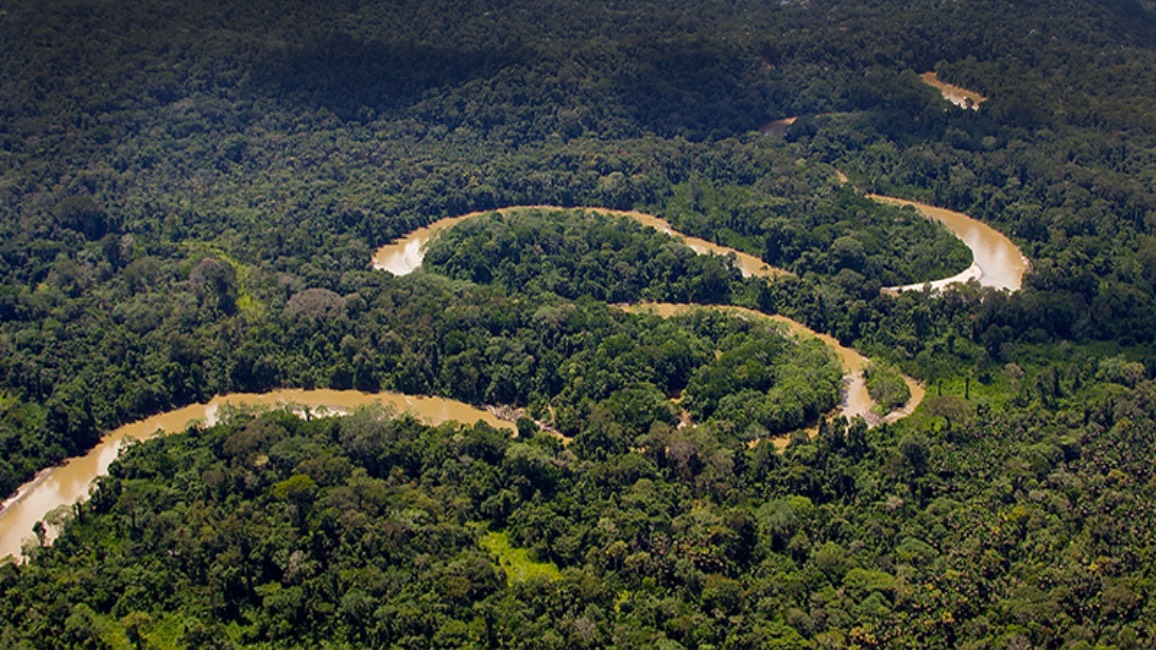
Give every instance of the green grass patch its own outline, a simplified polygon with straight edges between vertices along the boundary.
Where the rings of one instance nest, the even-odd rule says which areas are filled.
[[[192,253],[189,263],[194,263],[198,257],[211,257],[223,261],[231,266],[236,276],[236,304],[238,311],[244,314],[255,317],[263,315],[265,311],[265,305],[253,296],[249,291],[249,276],[252,268],[226,253],[221,247],[205,242],[192,241],[183,243],[184,247]]]
[[[529,549],[511,547],[507,533],[501,532],[488,532],[480,537],[479,541],[480,545],[497,558],[501,567],[505,570],[507,577],[507,584],[511,585],[520,582],[524,582],[536,577],[540,577],[553,581],[561,579],[561,572],[554,563],[537,561],[531,558]]]
[[[1015,394],[1014,380],[1003,370],[994,366],[987,372],[969,377],[963,374],[940,379],[927,387],[927,397],[954,396],[967,399],[971,403],[981,403],[993,408],[1002,408]]]
[[[1014,363],[990,363],[981,370],[962,369],[927,384],[927,397],[934,397],[938,395],[964,397],[973,404],[984,404],[992,408],[1003,408],[1021,390],[1034,384],[1040,372],[1054,365],[1096,366],[1104,359],[1117,356],[1127,361],[1143,363],[1149,374],[1156,365],[1156,346],[1138,345],[1127,346],[1111,341],[1076,343],[1066,342],[1017,345]],[[1065,390],[1071,390],[1069,373],[1064,372]]]
[[[1099,359],[1116,356],[1121,356],[1129,361],[1137,361],[1143,363],[1149,369],[1156,367],[1156,345],[1123,345],[1116,341],[1095,341],[1082,343],[1064,342],[1060,343],[1032,344],[1020,344],[1016,346],[1016,362],[1029,372],[1037,368],[1041,368],[1053,363],[1067,363],[1084,358],[1092,358]]]

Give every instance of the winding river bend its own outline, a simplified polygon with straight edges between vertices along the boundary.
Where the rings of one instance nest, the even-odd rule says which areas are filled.
[[[698,254],[735,255],[737,264],[744,277],[764,277],[770,279],[790,272],[769,265],[751,255],[678,232],[666,221],[656,216],[639,212],[591,208],[568,208],[541,205],[511,207],[489,212],[477,212],[441,220],[379,249],[374,256],[374,267],[399,275],[411,273],[422,266],[426,247],[436,233],[454,226],[469,218],[494,213],[506,214],[529,210],[584,210],[630,218],[683,241]],[[868,394],[862,372],[868,360],[858,352],[841,344],[833,337],[819,333],[798,322],[781,315],[770,315],[737,306],[709,306],[665,303],[645,303],[625,307],[627,311],[652,313],[666,317],[701,308],[720,310],[750,318],[768,319],[785,324],[792,335],[818,338],[835,351],[844,367],[844,396],[837,413],[849,417],[862,416],[872,425],[895,421],[912,413],[924,397],[924,388],[910,377],[904,377],[912,396],[907,405],[881,418],[870,410],[875,404]],[[782,436],[771,440],[778,446],[785,445],[790,436]],[[971,221],[966,215],[959,215]]]
[[[922,203],[899,198],[868,193],[868,198],[891,205],[913,207],[926,217],[942,223],[972,251],[973,263],[969,268],[954,276],[929,282],[883,288],[884,293],[896,294],[905,291],[918,291],[929,285],[935,291],[954,283],[964,283],[973,278],[979,281],[981,286],[1014,291],[1020,290],[1023,277],[1030,267],[1029,262],[1019,249],[1009,238],[990,226],[962,213]]]
[[[974,278],[983,286],[1015,291],[1020,288],[1023,276],[1030,267],[1028,261],[1010,239],[995,229],[963,213],[905,199],[869,193],[868,198],[891,205],[913,207],[926,217],[941,222],[973,252],[973,263],[967,270],[948,278],[882,289],[885,293],[896,294],[904,291],[921,290],[928,285],[935,290]],[[629,218],[681,240],[698,254],[735,255],[735,263],[744,277],[762,277],[770,279],[783,275],[792,275],[789,271],[769,265],[755,256],[676,231],[667,221],[657,216],[639,212],[608,209],[535,205],[510,207],[487,211],[480,211],[439,220],[378,249],[373,258],[373,267],[397,275],[406,275],[421,267],[428,243],[436,234],[469,219],[496,212],[505,215],[528,210],[582,210]],[[842,183],[849,179],[841,172],[837,172]]]
[[[828,416],[863,417],[872,426],[894,422],[914,412],[925,396],[925,388],[912,377],[903,376],[912,396],[903,407],[881,417],[872,411],[875,403],[868,393],[863,374],[869,360],[859,352],[842,344],[832,336],[817,332],[797,321],[781,315],[770,315],[748,308],[731,305],[695,305],[672,303],[643,303],[624,307],[627,311],[635,313],[651,313],[664,317],[670,317],[686,313],[695,309],[709,309],[737,315],[746,318],[768,320],[785,325],[790,334],[797,337],[815,337],[834,351],[844,368],[844,391],[839,406]],[[789,434],[768,439],[777,447],[785,447],[790,438]]]
[[[384,404],[399,412],[409,412],[434,425],[453,420],[465,422],[484,421],[493,426],[515,431],[514,425],[490,412],[447,398],[388,393],[369,394],[353,391],[284,389],[262,394],[237,394],[218,397],[206,404],[197,404],[154,416],[114,430],[86,455],[70,459],[65,464],[44,470],[0,506],[0,559],[20,555],[21,544],[30,539],[33,525],[59,509],[86,498],[93,479],[105,473],[126,439],[145,439],[162,432],[181,432],[193,423],[214,424],[222,408],[287,406],[314,415],[341,414],[365,405]],[[924,388],[912,379],[904,377],[913,395],[906,406],[881,418],[870,411],[874,404],[867,392],[861,373],[868,360],[856,351],[793,320],[732,306],[699,306],[668,304],[644,304],[627,308],[669,316],[694,308],[710,308],[784,323],[793,335],[818,337],[836,352],[845,368],[845,392],[837,414],[865,417],[870,423],[892,422],[912,413],[924,397]],[[870,196],[877,201],[912,205],[924,214],[943,222],[973,250],[982,284],[1017,290],[1028,262],[1006,237],[965,215],[892,197]],[[440,220],[378,250],[373,259],[374,267],[398,275],[409,274],[421,266],[426,245],[435,233],[488,211]],[[681,239],[699,254],[734,255],[737,265],[745,277],[773,278],[789,272],[771,266],[750,255],[677,232],[662,218],[638,212],[594,209],[598,212],[627,217]],[[532,209],[564,210],[555,206],[525,206],[502,209],[501,213]],[[777,446],[786,445],[786,436],[770,440]],[[922,286],[892,288],[898,291]],[[55,533],[49,525],[48,540]],[[937,283],[958,281],[953,277]]]
[[[359,407],[380,404],[400,413],[410,413],[433,426],[450,421],[469,422],[484,421],[492,426],[515,431],[514,424],[499,418],[491,412],[458,401],[440,397],[414,396],[391,392],[373,393],[324,389],[284,389],[261,394],[234,394],[216,397],[207,404],[196,404],[164,413],[120,427],[105,436],[100,443],[85,455],[71,458],[64,464],[44,470],[0,506],[0,560],[9,555],[19,557],[23,542],[34,538],[31,532],[35,523],[49,517],[52,512],[87,498],[89,487],[94,479],[107,473],[109,465],[119,454],[124,443],[130,439],[143,440],[162,433],[178,433],[197,423],[211,426],[217,422],[223,410],[231,408],[271,408],[288,407],[300,413],[320,416],[345,414]],[[53,539],[55,531],[49,524],[47,539]]]
[[[744,277],[761,277],[772,279],[781,275],[793,275],[786,270],[771,266],[755,256],[678,232],[665,219],[641,212],[598,208],[567,207],[544,205],[516,206],[446,218],[414,231],[402,238],[378,249],[373,258],[374,269],[387,271],[395,275],[406,275],[421,267],[424,258],[426,246],[435,234],[448,229],[466,220],[484,215],[496,213],[505,215],[523,211],[536,210],[558,211],[581,210],[629,218],[667,234],[682,239],[686,245],[699,254],[735,255],[736,265]]]

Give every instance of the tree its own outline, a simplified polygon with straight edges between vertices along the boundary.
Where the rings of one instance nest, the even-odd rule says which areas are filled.
[[[93,241],[99,240],[107,234],[112,226],[108,216],[90,196],[69,196],[56,205],[54,212],[57,221],[62,227],[73,230],[85,236],[88,240]]]
[[[136,650],[141,650],[146,647],[146,637],[153,628],[154,622],[152,616],[145,612],[133,611],[121,618],[120,622],[130,642]]]
[[[237,305],[238,291],[236,273],[229,263],[206,257],[201,260],[190,272],[189,281],[204,307],[213,312],[219,312],[227,315],[235,313]]]

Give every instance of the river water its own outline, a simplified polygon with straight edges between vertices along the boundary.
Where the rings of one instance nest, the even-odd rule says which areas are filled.
[[[963,213],[899,198],[872,194],[867,194],[868,198],[887,204],[899,206],[912,206],[925,216],[942,223],[971,249],[973,256],[973,264],[963,272],[952,277],[930,282],[885,288],[883,292],[895,294],[903,291],[920,290],[927,284],[937,290],[956,282],[965,282],[972,278],[977,278],[982,286],[1015,291],[1020,290],[1023,276],[1031,266],[1017,246],[1007,237],[993,228]]]
[[[287,406],[316,415],[341,414],[365,405],[382,404],[401,412],[408,412],[433,425],[448,421],[473,422],[481,419],[493,426],[516,431],[514,425],[487,411],[451,399],[388,393],[368,394],[355,391],[283,389],[264,394],[234,394],[161,414],[122,427],[106,435],[98,446],[84,456],[72,458],[62,465],[44,470],[0,506],[0,558],[19,555],[22,542],[33,539],[32,526],[57,511],[87,497],[92,480],[105,473],[126,439],[144,440],[159,433],[183,432],[191,423],[215,424],[222,409],[232,406],[269,407]],[[900,205],[913,205],[925,215],[941,221],[973,250],[976,270],[982,284],[1017,291],[1029,264],[1012,242],[997,231],[961,213],[891,197],[869,195],[875,200]],[[795,336],[816,336],[836,352],[845,369],[845,393],[836,414],[865,417],[871,424],[894,421],[911,413],[924,398],[924,388],[910,378],[905,378],[913,396],[906,406],[881,418],[871,413],[872,403],[861,374],[868,360],[854,350],[793,320],[737,307],[716,308],[784,323]],[[376,251],[373,267],[399,275],[409,274],[421,266],[426,244],[437,232],[487,212],[477,212],[436,222]],[[660,217],[637,212],[600,209],[596,212],[628,217],[682,240],[699,254],[733,255],[744,276],[772,278],[789,272],[770,266],[751,255],[679,233]],[[667,316],[692,308],[686,305],[650,304],[637,307]],[[503,213],[529,209],[562,209],[549,206],[528,206],[498,210]],[[888,289],[894,292],[922,288],[923,284]],[[778,447],[785,446],[787,438],[771,440]],[[55,533],[49,525],[49,540]],[[932,284],[954,281],[950,278]]]
[[[398,241],[380,248],[373,257],[373,268],[386,271],[396,276],[407,275],[421,266],[425,253],[425,247],[436,233],[450,228],[461,222],[488,212],[475,212],[464,215],[442,219],[427,226],[416,229]]]
[[[844,392],[839,406],[830,416],[841,415],[850,419],[857,416],[862,417],[872,426],[886,422],[893,422],[912,413],[925,397],[925,388],[911,377],[903,376],[912,396],[905,406],[881,417],[871,412],[875,405],[866,388],[863,372],[869,360],[859,352],[842,344],[832,336],[817,332],[803,324],[781,315],[769,315],[744,307],[724,305],[705,306],[668,303],[643,303],[624,307],[628,311],[638,313],[652,313],[666,318],[697,309],[710,309],[739,315],[749,318],[770,320],[785,325],[790,334],[797,337],[813,337],[820,340],[835,352],[844,369]],[[784,447],[790,439],[789,434],[769,440],[778,447]]]
[[[95,478],[106,474],[110,464],[118,456],[123,443],[130,439],[143,440],[161,433],[184,432],[190,424],[199,423],[210,426],[217,422],[222,411],[231,407],[274,408],[287,406],[299,412],[319,416],[345,414],[359,407],[380,404],[399,412],[411,413],[423,421],[435,425],[449,421],[474,422],[481,420],[495,427],[515,430],[514,424],[499,419],[489,412],[455,400],[436,397],[414,396],[388,392],[372,394],[355,391],[283,389],[263,394],[235,394],[215,398],[207,404],[197,404],[161,414],[123,426],[106,435],[96,447],[83,456],[70,459],[62,465],[46,469],[3,504],[0,514],[0,558],[20,555],[22,542],[33,539],[32,526],[57,509],[87,498],[89,487]],[[49,525],[48,538],[54,537],[54,532]]]
[[[666,234],[683,240],[686,245],[699,254],[735,255],[736,265],[744,277],[758,277],[773,278],[780,275],[791,275],[787,271],[769,265],[755,256],[678,232],[665,220],[656,216],[635,211],[585,208],[566,208],[555,206],[520,206],[490,211],[476,212],[460,216],[447,218],[437,221],[377,250],[373,258],[374,269],[387,271],[396,275],[406,275],[420,267],[424,258],[426,246],[435,234],[468,219],[496,212],[504,215],[527,210],[583,210],[633,219],[646,226],[650,226]]]
[[[979,105],[984,102],[987,98],[973,91],[940,81],[936,72],[925,72],[920,75],[920,79],[926,84],[938,89],[946,100],[962,108],[974,110],[979,110]]]
[[[760,128],[760,132],[766,135],[773,135],[781,137],[785,136],[787,129],[798,120],[798,115],[780,119],[769,122]]]

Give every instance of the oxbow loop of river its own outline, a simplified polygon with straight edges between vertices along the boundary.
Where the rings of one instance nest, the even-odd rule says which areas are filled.
[[[418,229],[399,239],[378,249],[373,258],[373,267],[399,276],[409,274],[421,267],[429,241],[438,233],[469,219],[489,214],[509,214],[521,211],[536,210],[560,211],[567,210],[585,210],[632,219],[666,234],[681,238],[687,246],[699,254],[734,255],[736,264],[743,276],[773,278],[780,275],[791,275],[788,271],[771,266],[755,256],[675,231],[669,223],[660,217],[640,212],[597,208],[568,208],[557,206],[536,205],[501,208],[496,210],[475,212],[460,216],[445,218]]]
[[[941,222],[972,251],[973,264],[961,273],[948,278],[882,289],[888,293],[922,289],[928,285],[937,290],[950,284],[976,279],[984,286],[1015,291],[1020,288],[1023,276],[1029,267],[1027,260],[1011,240],[995,229],[962,213],[900,198],[871,194],[868,198],[892,205],[913,207],[926,217]],[[528,210],[585,210],[633,219],[666,234],[680,238],[698,254],[735,255],[736,263],[744,277],[764,277],[770,279],[780,275],[791,275],[788,271],[771,266],[752,255],[676,231],[667,221],[659,217],[639,212],[596,208],[573,208],[539,205],[535,206],[517,206],[471,213],[439,220],[378,249],[373,258],[373,267],[397,275],[406,275],[421,267],[427,245],[436,234],[469,219],[493,213],[506,214]],[[840,181],[846,182],[846,176],[839,172]]]
[[[161,432],[181,432],[191,423],[214,424],[221,409],[231,406],[269,407],[287,405],[313,415],[341,414],[363,405],[384,404],[400,412],[409,412],[434,425],[452,420],[470,422],[479,420],[514,431],[513,425],[491,412],[445,398],[387,393],[369,394],[352,391],[286,389],[259,395],[241,394],[217,397],[208,404],[192,405],[129,424],[106,435],[87,455],[70,459],[65,464],[44,470],[0,506],[0,557],[19,557],[22,543],[33,542],[33,524],[87,497],[92,480],[105,473],[127,439],[145,439]],[[930,283],[935,287],[976,276],[983,285],[1016,291],[1029,264],[1007,237],[963,214],[897,198],[872,195],[873,200],[912,206],[930,218],[941,221],[971,248],[976,263],[959,276]],[[924,398],[923,386],[905,376],[913,395],[907,406],[880,419],[869,411],[873,405],[861,376],[867,360],[856,351],[783,316],[770,316],[736,307],[716,307],[751,317],[767,318],[784,323],[793,334],[818,337],[835,350],[845,367],[845,391],[838,413],[850,417],[861,414],[873,424],[894,421],[911,413]],[[373,267],[403,276],[421,267],[425,247],[434,234],[467,219],[491,212],[479,212],[440,220],[376,251]],[[638,212],[598,209],[599,212],[632,218],[667,234],[678,237],[699,254],[733,254],[743,276],[772,278],[787,273],[750,255],[677,232],[662,218]],[[693,306],[664,304],[632,307],[668,316]],[[504,213],[528,209],[567,209],[550,206],[525,206],[498,210]],[[920,284],[886,289],[893,292],[925,287]],[[778,446],[786,445],[786,436],[771,441]],[[46,537],[50,540],[55,532],[49,524]]]

